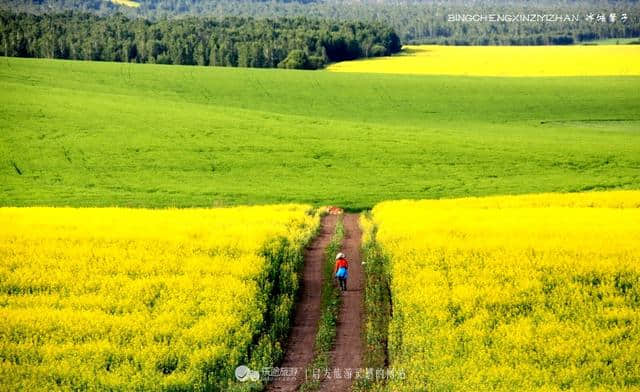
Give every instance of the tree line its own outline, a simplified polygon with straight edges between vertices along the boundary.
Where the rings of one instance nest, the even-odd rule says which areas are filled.
[[[227,17],[222,19],[187,17],[151,21],[140,18],[128,18],[121,14],[104,16],[70,11],[52,14],[34,14],[0,11],[0,50],[6,56],[169,64],[253,67],[271,68],[276,67],[304,69],[318,69],[331,62],[386,55],[398,52],[401,48],[399,37],[391,28],[376,22],[338,22],[300,17],[292,18],[273,18]]]
[[[104,0],[0,0],[0,8],[21,12],[40,13],[58,10],[85,10],[101,15],[109,15],[119,11],[130,17],[141,17],[152,20],[180,17],[187,15],[198,16],[214,15],[261,18],[296,17],[305,16],[322,19],[346,21],[362,21],[368,23],[382,23],[392,28],[398,35],[403,43],[431,43],[453,45],[552,45],[577,43],[606,38],[640,37],[640,5],[638,1],[626,0],[605,1],[599,0],[557,0],[518,1],[510,0],[477,0],[470,2],[461,0],[433,1],[398,0],[362,0],[358,1],[328,0],[319,1],[309,0],[288,1],[284,0],[261,1],[255,0],[137,0],[141,7],[129,8]],[[580,14],[579,21],[569,22],[448,22],[448,14],[532,14]],[[609,16],[612,12],[618,16],[616,23],[592,21],[585,18],[588,14],[601,14]],[[622,23],[619,17],[626,13],[629,19]]]

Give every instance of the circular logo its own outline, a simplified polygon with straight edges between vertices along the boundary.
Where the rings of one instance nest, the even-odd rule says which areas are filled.
[[[248,380],[250,376],[251,371],[247,366],[241,365],[242,366],[238,366],[235,370],[235,376],[239,381],[244,382]]]

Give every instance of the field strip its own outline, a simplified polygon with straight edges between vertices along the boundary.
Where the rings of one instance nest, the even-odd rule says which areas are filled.
[[[391,302],[388,327],[380,320],[384,336],[376,341],[387,346],[388,372],[380,377],[376,371],[374,382],[390,391],[458,391],[601,390],[637,389],[639,384],[640,342],[640,191],[615,191],[430,200],[382,202],[373,208],[371,221],[364,223],[368,243],[375,241],[381,248],[365,247],[367,268],[378,263],[383,274],[388,273]],[[367,344],[378,335],[367,318]],[[374,312],[384,313],[384,307],[380,306]]]
[[[401,54],[388,57],[381,57],[335,63],[326,68],[330,71],[343,72],[442,75],[518,77],[608,76],[623,75],[640,75],[640,68],[638,60],[640,56],[640,48],[636,45],[564,46],[479,46],[470,47],[433,45],[406,45]]]
[[[198,209],[50,208],[0,208],[0,329],[0,379],[5,390],[229,390],[246,381],[258,382],[253,371],[247,380],[242,364],[249,364],[257,370],[272,366],[282,358],[282,350],[295,306],[295,296],[308,242],[317,232],[319,217],[309,205],[288,205]]]

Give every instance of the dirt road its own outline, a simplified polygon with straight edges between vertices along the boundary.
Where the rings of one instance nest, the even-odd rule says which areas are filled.
[[[331,353],[330,370],[331,377],[322,381],[320,391],[344,392],[349,391],[354,380],[356,370],[361,366],[363,349],[361,335],[363,315],[363,276],[360,251],[362,234],[358,222],[359,214],[344,214],[345,235],[342,246],[342,252],[346,254],[349,264],[349,277],[347,285],[347,291],[342,293],[342,301],[337,326],[335,346]],[[285,357],[280,369],[297,369],[297,375],[293,377],[277,377],[268,385],[266,390],[271,392],[296,391],[305,379],[305,369],[313,359],[313,350],[321,309],[321,292],[323,277],[323,265],[325,261],[325,250],[330,241],[335,228],[336,215],[328,215],[323,218],[321,234],[315,239],[305,255],[305,261],[300,298],[296,308],[292,330],[285,349]],[[354,372],[350,378],[344,374],[350,369]],[[334,377],[339,371],[340,377]]]
[[[297,369],[296,377],[278,377],[266,387],[266,391],[276,392],[295,391],[305,379],[305,368],[312,362],[314,345],[321,309],[321,291],[323,279],[323,268],[325,260],[325,249],[330,242],[335,229],[337,219],[336,215],[328,215],[322,218],[320,234],[314,240],[306,252],[299,299],[296,305],[294,318],[291,331],[285,348],[285,357],[279,367],[290,369]]]
[[[359,214],[345,214],[344,219],[345,237],[343,243],[342,252],[346,254],[349,264],[349,276],[347,286],[347,291],[342,293],[342,303],[339,315],[334,349],[331,353],[331,361],[330,370],[332,374],[330,378],[324,380],[321,386],[320,391],[344,392],[349,391],[354,380],[355,370],[361,367],[363,348],[361,336],[361,332],[363,317],[363,275],[360,250],[362,233],[358,222]],[[345,374],[350,368],[353,372],[351,378],[345,377]],[[341,377],[335,377],[339,373]]]

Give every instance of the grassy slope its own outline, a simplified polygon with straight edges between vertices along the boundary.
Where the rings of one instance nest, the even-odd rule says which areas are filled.
[[[636,37],[634,38],[610,38],[598,40],[584,42],[576,43],[578,44],[586,44],[607,45],[619,45],[630,44],[636,42],[640,42],[640,38]]]
[[[142,65],[1,58],[0,63],[0,205],[58,205],[197,206],[294,201],[362,208],[386,199],[438,197],[640,187],[640,77],[544,78],[477,78],[363,74]]]

